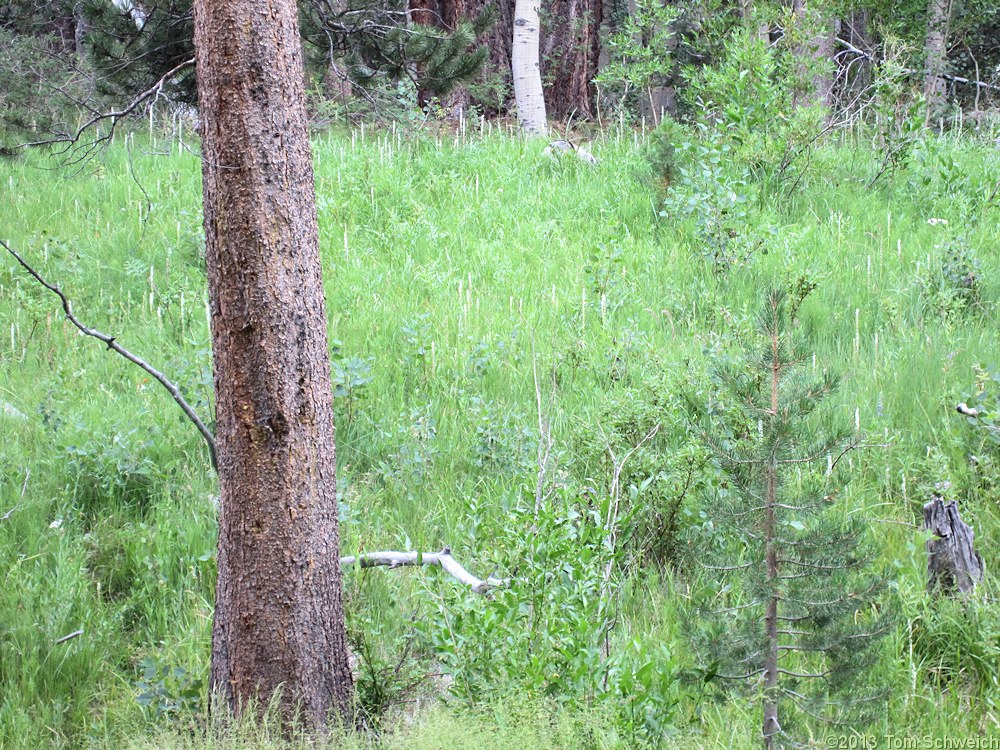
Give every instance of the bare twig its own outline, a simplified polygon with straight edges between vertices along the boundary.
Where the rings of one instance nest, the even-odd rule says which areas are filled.
[[[996,90],[1000,90],[1000,86],[981,81],[978,78],[973,80],[968,78],[949,74],[940,74],[939,77],[950,82],[966,85],[970,84],[975,85],[977,89]],[[859,48],[843,39],[839,38],[836,41],[845,48],[837,55],[838,57],[846,52],[853,54],[866,59],[873,60],[873,55]],[[911,74],[920,72],[914,69],[905,69],[903,72]]]
[[[30,469],[26,469],[21,491],[18,501],[13,507],[2,516],[0,516],[0,522],[7,520],[19,507],[24,498],[30,475]]]
[[[619,511],[620,497],[620,479],[624,466],[634,453],[643,445],[657,434],[661,425],[657,424],[619,460],[615,455],[609,443],[607,449],[613,463],[614,467],[611,489],[611,493],[613,501],[609,510],[607,526],[612,535],[612,542],[617,539],[617,519]]]
[[[82,125],[74,133],[63,133],[52,138],[43,140],[20,144],[16,147],[22,149],[64,143],[68,148],[79,142],[85,132],[104,120],[110,120],[111,126],[107,134],[96,139],[94,144],[110,140],[116,128],[118,121],[132,113],[144,102],[150,98],[159,96],[164,86],[180,73],[194,66],[196,60],[192,58],[181,63],[168,71],[149,88],[140,93],[121,109],[98,113]]]
[[[646,435],[619,459],[615,454],[610,442],[605,434],[606,449],[613,462],[614,467],[611,488],[611,501],[609,505],[606,523],[606,529],[609,535],[610,549],[614,550],[617,546],[619,533],[618,522],[620,503],[620,478],[625,465],[628,461],[644,444],[655,436],[662,427],[658,422]],[[602,606],[610,586],[614,563],[614,559],[610,558],[606,564],[604,574],[604,581],[601,588],[600,595]],[[604,659],[610,658],[610,635],[617,619],[617,613],[610,620],[605,629],[604,638]],[[604,436],[603,428],[598,426]],[[605,675],[605,686],[607,679]]]
[[[107,347],[142,369],[163,386],[201,434],[208,447],[213,467],[217,469],[217,453],[214,437],[193,409],[183,397],[177,386],[173,383],[161,372],[119,344],[114,337],[83,325],[76,317],[72,311],[69,300],[59,287],[49,283],[6,242],[0,239],[0,246],[7,250],[32,277],[60,298],[66,318],[85,335],[95,338],[105,343]]]
[[[83,629],[79,629],[75,631],[59,638],[55,641],[55,645],[61,644],[82,635],[85,631]]]
[[[537,479],[536,483],[535,512],[536,518],[540,511],[545,499],[543,495],[549,460],[554,441],[551,434],[551,427],[549,421],[544,416],[543,412],[541,390],[537,366],[537,359],[534,348],[534,341],[532,341],[532,355],[533,377],[535,389],[539,433]]]
[[[491,577],[480,579],[468,572],[452,555],[449,546],[436,553],[385,551],[372,552],[356,556],[340,557],[340,564],[343,569],[356,564],[363,568],[383,566],[393,568],[407,566],[439,566],[455,579],[471,588],[474,593],[485,594],[492,589],[506,585],[510,579],[499,579]]]

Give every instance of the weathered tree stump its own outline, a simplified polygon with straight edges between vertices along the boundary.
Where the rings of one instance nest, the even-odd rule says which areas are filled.
[[[925,529],[933,532],[935,536],[926,542],[928,557],[928,592],[949,594],[956,590],[963,593],[971,591],[982,579],[985,571],[982,559],[973,546],[974,534],[972,528],[961,519],[956,501],[945,502],[941,496],[932,495],[932,500],[923,507]]]

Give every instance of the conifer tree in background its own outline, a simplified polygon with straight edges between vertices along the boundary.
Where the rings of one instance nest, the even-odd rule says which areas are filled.
[[[839,457],[856,444],[849,432],[833,429],[817,419],[816,409],[836,388],[839,380],[828,373],[811,376],[802,350],[793,343],[788,300],[782,291],[769,292],[756,325],[761,346],[735,367],[722,368],[717,372],[728,417],[720,421],[716,414],[705,437],[730,485],[715,510],[717,520],[740,542],[711,565],[735,600],[708,613],[713,625],[697,639],[713,664],[706,676],[728,683],[735,680],[761,689],[764,746],[770,750],[791,741],[796,713],[836,721],[850,720],[857,730],[882,708],[866,671],[879,656],[875,645],[888,624],[888,616],[877,601],[885,579],[870,570],[874,552],[865,540],[866,529],[831,487]]]
[[[128,99],[151,86],[165,74],[187,60],[194,58],[192,0],[164,0],[153,5],[140,17],[130,11],[130,5],[117,0],[84,0],[83,13],[88,30],[86,37],[86,51],[98,74],[96,84],[101,93]],[[194,69],[190,68],[168,83],[165,92],[173,101],[193,105],[197,99]]]
[[[76,117],[76,106],[88,93],[78,71],[65,60],[76,61],[82,24],[76,14],[73,0],[52,0],[43,4],[32,0],[6,0],[0,3],[0,156],[13,156],[18,143],[36,140],[42,134],[67,127]]]
[[[335,64],[342,68],[354,83],[368,90],[409,79],[417,90],[428,96],[443,96],[458,84],[469,80],[478,73],[490,51],[484,46],[474,47],[477,41],[495,21],[496,13],[491,4],[474,16],[458,21],[451,30],[411,22],[409,4],[406,0],[337,2],[326,0],[311,0],[300,5],[304,38],[310,43],[310,58],[315,66]]]
[[[410,79],[416,88],[439,96],[478,73],[489,52],[485,47],[474,48],[476,40],[495,19],[490,8],[450,30],[411,24],[405,0],[310,0],[299,4],[300,26],[304,41],[307,65],[314,71],[324,71],[334,64],[353,84],[367,90],[394,87],[398,81]],[[93,63],[101,75],[103,87],[127,97],[145,89],[178,64],[194,57],[191,0],[164,0],[145,9],[141,22],[117,0],[87,0],[85,10],[89,31],[87,44]],[[175,102],[195,103],[195,72],[191,70],[172,83],[171,93]]]

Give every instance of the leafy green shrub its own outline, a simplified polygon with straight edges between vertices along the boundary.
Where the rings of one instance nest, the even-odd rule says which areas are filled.
[[[616,387],[606,392],[599,403],[596,418],[599,431],[588,425],[573,435],[571,454],[575,457],[568,470],[582,482],[597,486],[597,492],[609,492],[615,471],[614,455],[620,459],[630,453],[629,459],[620,468],[619,481],[623,496],[621,518],[623,552],[630,558],[664,564],[676,564],[687,512],[685,505],[702,484],[705,452],[688,434],[686,424],[678,421],[679,405],[665,378],[647,375],[666,369],[652,354],[637,345],[631,368],[647,374],[643,379],[618,378]],[[624,351],[617,359],[622,370],[630,366]],[[644,441],[658,425],[658,433]]]
[[[597,303],[601,322],[605,323],[612,312],[625,303],[625,295],[621,292],[624,285],[625,271],[623,251],[616,243],[607,245],[601,244],[588,254],[583,270],[589,289]]]
[[[980,365],[974,365],[975,379],[974,392],[963,396],[965,404],[978,412],[977,416],[966,416],[966,420],[983,443],[977,449],[987,446],[997,449],[1000,445],[1000,415],[997,408],[1000,403],[1000,372]]]
[[[961,215],[963,224],[968,225],[981,218],[985,211],[997,206],[998,183],[993,175],[976,170],[961,161],[952,141],[926,135],[915,142],[913,149],[914,175],[909,180],[916,195],[922,195],[925,210],[931,211],[934,207],[944,204],[949,205],[955,213]]]
[[[472,445],[474,460],[477,467],[518,475],[522,474],[534,466],[537,437],[532,429],[527,426],[527,419],[524,414],[505,408],[494,400],[487,401],[477,395],[468,400],[468,412],[475,425],[475,440]]]
[[[436,441],[437,431],[436,421],[431,412],[431,404],[425,404],[414,408],[402,416],[402,421],[395,429],[383,432],[383,438],[387,452],[387,459],[377,462],[377,470],[382,479],[387,482],[405,485],[426,477],[439,451]]]
[[[598,508],[561,495],[550,509],[542,509],[537,518],[528,506],[519,504],[504,511],[507,520],[494,540],[494,559],[512,576],[510,584],[486,598],[459,589],[443,604],[440,617],[444,627],[430,635],[446,670],[454,678],[453,693],[473,703],[504,686],[515,686],[529,693],[579,700],[590,698],[597,692],[606,615],[601,602],[604,569],[610,558]],[[479,567],[489,567],[489,558],[479,560]]]
[[[742,142],[756,133],[766,133],[775,127],[777,120],[786,115],[790,91],[778,81],[779,60],[777,50],[759,38],[755,32],[748,30],[730,37],[725,46],[723,55],[716,65],[689,72],[689,88],[685,93],[697,103],[692,109],[702,113],[706,120],[719,122],[732,129],[732,136]]]
[[[345,358],[335,355],[331,362],[331,376],[334,389],[333,393],[334,399],[342,399],[346,406],[346,416],[349,423],[355,420],[358,403],[365,394],[368,386],[372,381],[372,365],[374,358],[349,357]]]
[[[60,456],[65,462],[73,483],[73,497],[87,527],[112,509],[125,511],[140,518],[152,505],[163,473],[150,455],[155,428],[146,428],[144,436],[140,436],[138,427],[112,434],[109,440],[95,440],[86,436],[87,426],[79,425],[79,442],[63,446]]]
[[[136,700],[146,711],[151,720],[158,721],[165,720],[195,724],[203,713],[205,686],[201,679],[192,675],[182,667],[164,664],[155,657],[147,657],[138,663],[142,676],[136,681],[135,686],[138,693]]]
[[[804,104],[796,99],[796,86],[788,85],[788,78],[796,77],[786,69],[798,67],[802,58],[792,50],[767,44],[750,29],[731,35],[717,64],[688,71],[689,84],[685,93],[702,123],[712,125],[732,151],[726,159],[745,169],[750,177],[776,188],[785,183],[794,188],[801,176],[807,157],[817,146],[826,114],[822,106]]]
[[[767,253],[767,242],[775,233],[774,228],[763,223],[753,213],[749,204],[754,191],[749,168],[734,165],[734,147],[726,133],[732,127],[717,119],[713,124],[702,123],[697,126],[699,139],[682,141],[674,147],[677,152],[677,177],[665,199],[659,216],[693,220],[695,229],[691,244],[696,252],[711,263],[713,271],[722,274],[734,267],[748,265],[757,252]]]
[[[417,613],[406,613],[407,603],[405,597],[399,595],[400,582],[397,578],[359,570],[344,579],[348,639],[356,661],[355,674],[356,708],[364,725],[377,731],[391,713],[430,690],[427,682],[429,667],[421,637],[412,627]]]
[[[973,480],[970,490],[979,498],[992,502],[1000,489],[1000,408],[1000,373],[993,368],[974,365],[974,385],[971,391],[962,394],[960,398],[969,411],[974,411],[975,415],[967,413],[962,417],[968,425],[965,431],[965,449],[972,470]]]
[[[946,317],[969,313],[981,304],[981,264],[975,250],[963,236],[956,236],[937,246],[938,258],[931,257],[927,266],[921,268],[918,278],[921,294],[932,310]]]
[[[629,13],[621,30],[614,34],[608,43],[611,51],[610,60],[595,80],[603,95],[608,96],[620,109],[629,100],[639,96],[649,101],[654,121],[658,119],[659,113],[655,111],[652,94],[654,88],[666,84],[673,72],[675,64],[670,50],[675,44],[676,32],[674,26],[679,14],[678,10],[657,0],[638,0],[634,11]]]
[[[446,673],[453,677],[452,693],[473,705],[510,692],[550,699],[564,705],[581,706],[607,702],[619,711],[619,720],[625,731],[636,737],[656,738],[671,719],[678,689],[669,653],[656,645],[633,641],[616,650],[611,643],[611,629],[616,616],[613,604],[617,581],[608,575],[617,556],[606,522],[612,500],[588,493],[579,497],[565,490],[537,511],[520,502],[503,510],[506,521],[496,532],[490,551],[500,575],[509,576],[509,583],[485,597],[457,588],[441,601],[437,622],[424,626]],[[489,557],[482,557],[477,564],[489,568]]]
[[[869,187],[884,177],[891,178],[908,165],[917,146],[925,135],[926,100],[923,95],[915,90],[909,65],[911,52],[906,45],[891,36],[887,36],[883,41],[883,58],[876,71],[873,83],[874,94],[871,101],[871,107],[875,121],[875,146],[883,154],[878,170],[869,183]]]
[[[427,363],[432,355],[434,344],[432,332],[432,322],[430,318],[430,313],[425,312],[404,320],[401,325],[401,332],[404,338],[403,361],[405,365],[417,368],[422,378],[426,378],[428,373]]]

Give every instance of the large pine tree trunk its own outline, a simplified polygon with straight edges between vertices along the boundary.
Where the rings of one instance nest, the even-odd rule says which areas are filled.
[[[593,80],[598,72],[601,48],[600,31],[604,18],[605,3],[600,0],[547,0],[543,6],[541,70],[543,78],[548,82],[546,102],[550,116],[557,118],[589,119],[595,115]]]
[[[295,0],[195,0],[194,11],[203,160],[204,215],[217,405],[217,434],[221,496],[216,610],[213,632],[211,678],[213,688],[238,714],[251,698],[267,703],[279,688],[286,719],[296,707],[308,726],[320,731],[332,710],[346,716],[352,696],[352,679],[348,666],[339,563],[332,400],[312,167],[304,102],[304,80]]]

